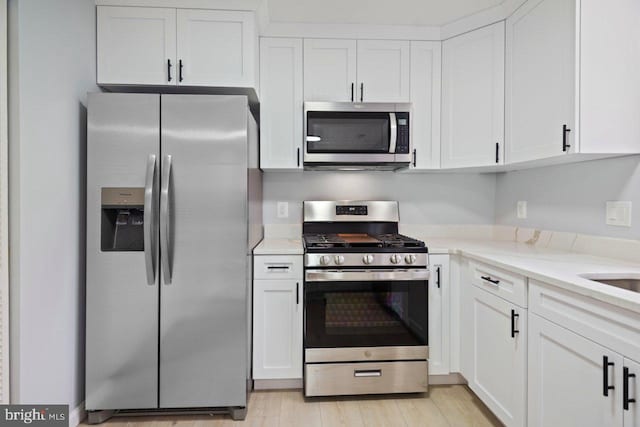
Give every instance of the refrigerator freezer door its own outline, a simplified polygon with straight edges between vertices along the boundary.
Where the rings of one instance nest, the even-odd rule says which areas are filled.
[[[162,279],[160,311],[160,408],[246,406],[247,352],[247,156],[247,98],[236,96],[162,95],[162,160],[165,165],[171,155],[171,173],[167,174],[168,190],[160,204],[166,203],[166,213],[161,215],[160,238],[168,248],[164,261],[169,263],[171,274],[170,280]]]
[[[158,302],[159,295],[157,233],[157,205],[159,186],[160,99],[158,95],[94,93],[89,95],[88,120],[87,175],[86,371],[86,410],[158,408]],[[145,195],[144,207],[139,206],[144,212],[144,249],[135,251],[101,250],[101,232],[105,232],[105,219],[108,212],[101,207],[102,188],[108,188],[117,200],[113,203],[125,202],[129,196],[127,191],[138,190]]]

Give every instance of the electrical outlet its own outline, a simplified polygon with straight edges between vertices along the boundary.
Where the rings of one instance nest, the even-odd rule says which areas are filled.
[[[288,202],[277,202],[277,217],[280,218],[288,218],[289,216],[289,206]]]
[[[517,204],[517,218],[520,219],[526,219],[527,217],[527,202],[525,201],[518,201]]]
[[[606,224],[616,226],[631,227],[631,219],[632,201],[607,201],[606,204]]]

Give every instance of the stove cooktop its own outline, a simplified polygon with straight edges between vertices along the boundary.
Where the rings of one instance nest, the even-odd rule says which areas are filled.
[[[354,233],[339,233],[335,234],[304,234],[303,239],[306,251],[334,251],[357,250],[380,251],[396,250],[419,249],[424,250],[425,246],[424,242],[409,237],[398,233],[382,234]]]

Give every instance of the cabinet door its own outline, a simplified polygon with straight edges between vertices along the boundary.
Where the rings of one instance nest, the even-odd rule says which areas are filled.
[[[623,391],[625,386],[624,382],[626,382],[627,396],[626,395],[627,401],[626,406],[623,401],[623,411],[624,427],[640,427],[640,364],[625,358],[624,360],[623,377]],[[623,392],[623,394],[623,400],[625,397]]]
[[[530,314],[530,350],[528,368],[528,426],[533,427],[561,426],[568,427],[593,427],[622,426],[621,394],[622,364],[621,356],[605,348],[535,314]],[[608,367],[608,383],[616,389],[608,390],[609,396],[604,396],[603,359],[605,355],[613,365]]]
[[[512,163],[549,157],[563,154],[563,125],[572,130],[567,135],[568,143],[573,146],[566,150],[574,153],[575,120],[575,43],[576,0],[529,0],[507,20],[506,103],[506,118],[507,162]]]
[[[302,378],[302,312],[302,281],[288,280],[255,280],[254,285],[253,314],[253,379],[297,379]]]
[[[442,168],[468,167],[493,165],[502,163],[504,123],[504,22],[500,22],[447,40],[443,44],[442,155]]]
[[[410,167],[416,170],[438,168],[440,164],[440,118],[441,86],[441,42],[411,42],[411,56],[410,79],[412,111],[411,120],[411,140],[414,152],[414,161]]]
[[[429,337],[429,375],[448,375],[450,372],[450,361],[449,357],[450,335],[450,302],[449,259],[449,255],[430,255],[429,260],[431,272],[428,295]]]
[[[301,146],[303,138],[303,116],[302,112],[303,98],[303,84],[302,80],[303,66],[303,51],[301,39],[272,38],[261,38],[260,45],[261,131],[260,156],[262,169],[296,169],[302,167],[301,156]]]
[[[479,288],[472,286],[473,301],[472,306],[473,350],[473,373],[468,385],[506,426],[524,426],[526,410],[526,379],[527,341],[527,311]]]
[[[309,101],[324,101],[347,102],[355,100],[356,66],[356,40],[309,39],[304,39],[304,100]]]
[[[176,85],[176,9],[162,8],[129,7],[97,6],[97,84]]]
[[[177,9],[177,43],[178,59],[182,65],[181,79],[178,84],[192,86],[255,87],[255,78],[257,39],[253,12],[186,9]]]
[[[357,45],[357,66],[358,100],[362,102],[409,102],[410,98],[409,86],[410,82],[410,42],[406,41],[372,40],[358,40]]]

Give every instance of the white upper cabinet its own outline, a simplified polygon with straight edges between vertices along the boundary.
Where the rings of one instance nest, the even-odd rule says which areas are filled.
[[[446,168],[486,166],[503,163],[504,105],[504,22],[500,22],[450,39],[443,42],[442,113],[441,166]]]
[[[257,83],[257,39],[254,11],[229,11],[143,7],[97,6],[97,84],[206,86],[215,87],[255,87]]]
[[[507,162],[514,163],[559,155],[565,152],[575,152],[574,138],[575,134],[575,33],[576,11],[575,0],[530,0],[507,19],[506,107]]]
[[[178,68],[182,67],[182,71],[179,75],[178,83],[182,85],[195,86],[249,87],[255,84],[256,31],[253,12],[183,9],[177,9],[177,36]]]
[[[154,8],[99,6],[97,10],[97,82],[101,84],[112,84],[125,83],[130,84],[171,85],[176,84],[176,10],[168,8]]]
[[[410,88],[411,86],[410,100],[412,104],[412,110],[410,118],[411,136],[411,143],[413,147],[413,161],[410,169],[417,170],[440,168],[440,114],[441,92],[441,42],[411,42]]]
[[[260,164],[262,169],[296,169],[302,167],[301,148],[303,137],[303,115],[302,111],[303,103],[303,39],[274,38],[261,38],[260,43],[261,137],[261,159]]]
[[[325,101],[344,102],[355,101],[356,92],[356,65],[357,49],[355,40],[313,39],[304,39],[304,100],[309,101]]]
[[[357,45],[358,102],[408,102],[410,98],[409,84],[410,80],[410,42],[406,41],[380,40],[358,40]]]

